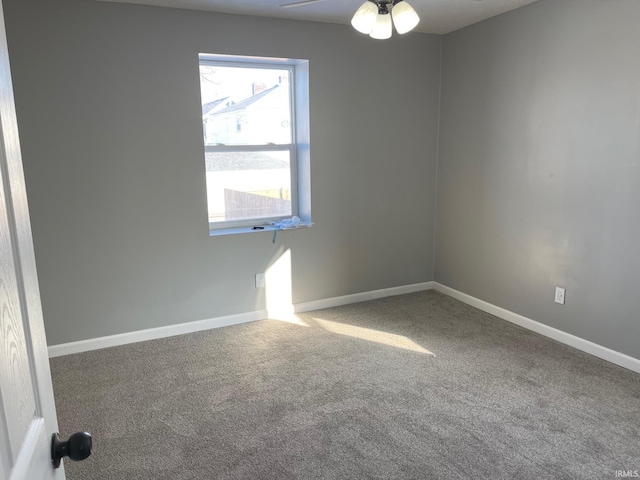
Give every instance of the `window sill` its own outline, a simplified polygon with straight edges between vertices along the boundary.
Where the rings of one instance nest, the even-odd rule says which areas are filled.
[[[211,237],[227,235],[250,233],[255,233],[279,230],[279,231],[299,229],[304,228],[308,228],[312,226],[313,222],[303,222],[296,225],[288,226],[285,228],[281,228],[271,225],[263,225],[256,227],[243,227],[223,228],[210,230],[209,235]]]

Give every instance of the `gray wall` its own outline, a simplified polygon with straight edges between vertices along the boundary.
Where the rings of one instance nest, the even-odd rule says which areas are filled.
[[[441,37],[415,33],[383,42],[373,41],[345,26],[215,14],[81,0],[5,0],[5,10],[17,108],[48,342],[54,344],[256,310],[265,308],[264,291],[254,289],[254,273],[261,272],[286,249],[292,249],[294,303],[432,280],[434,207]],[[310,60],[310,89],[312,197],[314,228],[281,234],[274,246],[269,233],[208,237],[197,54],[201,52],[303,58]]]
[[[640,358],[640,109],[640,3],[636,0],[549,0],[444,36],[440,157],[439,163],[436,238],[436,280],[463,292],[615,350]],[[565,307],[553,303],[555,285],[567,287]]]

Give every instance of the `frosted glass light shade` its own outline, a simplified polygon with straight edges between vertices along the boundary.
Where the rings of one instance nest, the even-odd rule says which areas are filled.
[[[392,35],[392,22],[391,15],[387,14],[378,14],[375,25],[373,29],[370,34],[370,37],[376,39],[389,39]]]
[[[398,33],[403,34],[408,32],[414,28],[419,23],[420,19],[414,9],[405,1],[402,1],[393,7],[392,12],[393,22]]]
[[[367,34],[371,33],[375,26],[378,13],[378,9],[377,5],[370,1],[367,1],[361,5],[354,15],[351,21],[352,26],[359,32]]]

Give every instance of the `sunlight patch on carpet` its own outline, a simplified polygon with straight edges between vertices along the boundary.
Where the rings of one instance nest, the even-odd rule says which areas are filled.
[[[398,335],[366,328],[329,321],[314,317],[315,324],[321,328],[329,332],[369,341],[384,345],[407,350],[428,355],[435,356],[433,352],[429,351],[405,336]]]

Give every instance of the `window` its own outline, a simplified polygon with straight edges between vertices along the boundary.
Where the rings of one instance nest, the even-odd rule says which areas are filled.
[[[302,218],[302,224],[310,224],[308,80],[308,62],[303,60],[291,60],[200,54],[200,78],[209,227],[212,235],[245,231],[296,216]]]

